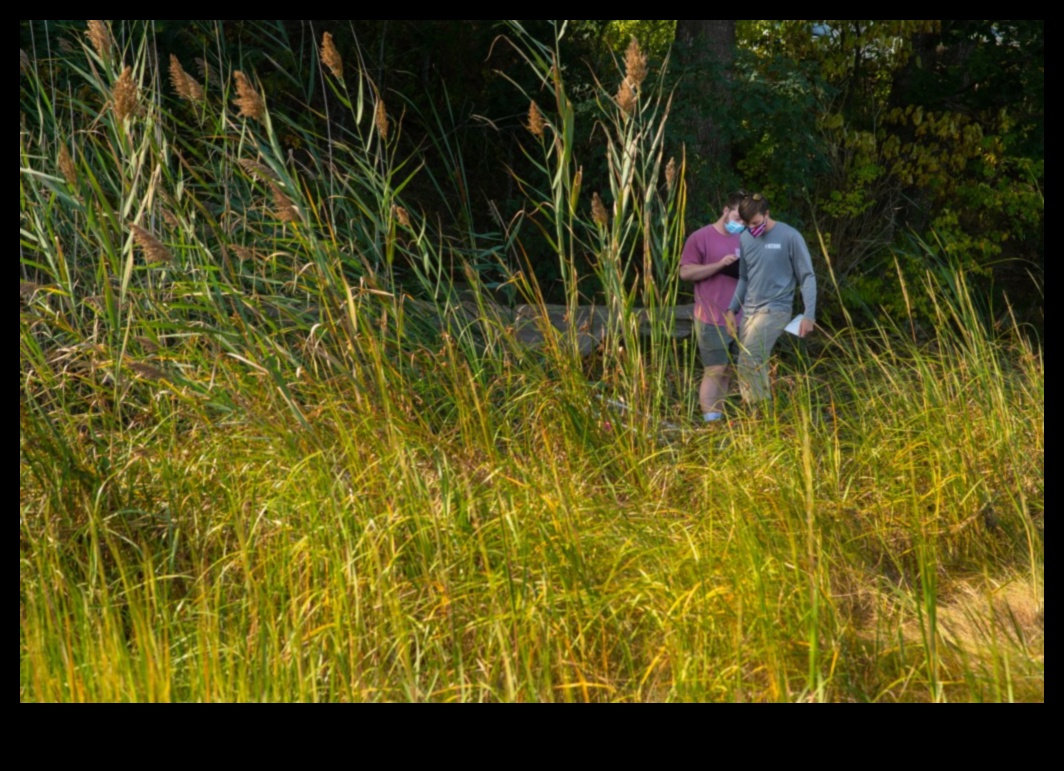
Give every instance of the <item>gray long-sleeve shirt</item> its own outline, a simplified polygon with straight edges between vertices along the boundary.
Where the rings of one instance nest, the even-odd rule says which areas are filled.
[[[809,249],[802,235],[793,227],[777,222],[774,227],[760,238],[754,238],[748,231],[742,235],[741,244],[740,277],[736,292],[729,309],[734,312],[741,310],[748,316],[761,311],[793,312],[795,290],[800,286],[804,304],[804,316],[811,321],[816,321],[817,285]]]

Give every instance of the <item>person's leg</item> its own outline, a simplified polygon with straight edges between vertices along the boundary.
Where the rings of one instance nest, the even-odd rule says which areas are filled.
[[[700,387],[699,398],[703,416],[706,422],[714,422],[723,419],[724,400],[727,396],[730,383],[731,350],[734,346],[734,341],[724,328],[699,323],[696,327],[698,335],[700,354],[704,368],[703,379]]]
[[[740,338],[740,349],[738,373],[743,400],[750,405],[755,405],[772,399],[771,381],[769,373],[772,351],[791,319],[787,313],[773,313],[769,312],[752,315],[743,320]]]

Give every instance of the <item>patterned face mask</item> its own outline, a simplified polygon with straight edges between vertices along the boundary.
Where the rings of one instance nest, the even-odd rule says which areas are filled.
[[[767,230],[767,223],[763,222],[761,225],[749,229],[750,234],[755,238],[759,238],[764,235]]]

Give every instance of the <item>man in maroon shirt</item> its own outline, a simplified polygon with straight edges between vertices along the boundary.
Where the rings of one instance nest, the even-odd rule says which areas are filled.
[[[740,236],[745,228],[739,216],[739,207],[745,195],[737,192],[729,197],[719,221],[695,232],[687,240],[681,260],[680,279],[695,284],[696,311],[696,328],[704,373],[699,395],[704,420],[708,424],[723,420],[723,406],[730,387],[732,368],[738,353],[736,339],[729,333],[726,315],[738,285]]]

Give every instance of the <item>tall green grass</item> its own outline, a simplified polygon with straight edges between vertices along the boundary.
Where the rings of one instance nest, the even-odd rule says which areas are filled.
[[[906,323],[826,332],[818,355],[779,374],[775,412],[716,432],[661,429],[691,414],[697,372],[671,327],[683,216],[682,157],[666,180],[662,135],[670,99],[651,75],[624,110],[615,97],[628,69],[603,77],[594,118],[609,172],[609,190],[587,191],[573,150],[578,121],[554,44],[531,40],[514,21],[508,37],[544,85],[534,100],[545,124],[526,143],[541,177],[521,180],[528,206],[498,235],[437,228],[405,196],[424,159],[403,155],[396,114],[356,64],[293,75],[294,84],[326,84],[329,116],[264,113],[258,121],[235,114],[230,72],[243,68],[219,39],[203,103],[173,101],[148,26],[114,27],[114,49],[52,57],[36,49],[20,84],[20,701],[1043,701],[1044,692],[1044,357],[1018,329],[989,325],[963,275],[930,273],[925,286],[905,288],[935,309],[934,339],[915,339]],[[553,329],[523,254],[525,227],[538,227],[565,273],[569,311],[596,301],[608,310],[606,335],[590,378],[577,327]],[[534,351],[521,346],[483,279],[486,263],[539,312],[546,342]],[[125,64],[131,66],[142,95],[139,115],[120,119],[107,105]],[[129,225],[151,232],[171,259],[147,264]],[[460,155],[442,131],[431,148],[460,168]],[[579,267],[589,254],[598,292],[585,291]],[[605,413],[597,395],[629,405],[625,414]],[[302,153],[289,156],[280,136],[298,136]]]

